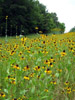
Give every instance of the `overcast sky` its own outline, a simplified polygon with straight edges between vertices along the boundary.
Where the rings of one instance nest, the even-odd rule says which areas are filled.
[[[72,28],[75,26],[75,0],[39,0],[39,2],[45,5],[48,11],[48,12],[52,13],[50,12],[56,12],[58,19],[62,24],[63,21],[63,24],[64,22],[66,27],[65,32],[67,32]]]

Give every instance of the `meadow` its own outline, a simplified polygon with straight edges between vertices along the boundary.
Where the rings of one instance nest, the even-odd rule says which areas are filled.
[[[75,32],[71,32],[69,33],[63,34],[59,34],[55,35],[55,34],[48,35],[40,34],[30,36],[22,37],[10,37],[4,38],[6,37],[0,38],[0,100],[75,100]]]

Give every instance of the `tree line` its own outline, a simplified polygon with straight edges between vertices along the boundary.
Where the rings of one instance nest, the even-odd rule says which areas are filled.
[[[75,26],[72,28],[71,28],[69,32],[75,32]]]
[[[12,35],[10,36],[14,35],[25,34],[38,33],[36,32],[41,33],[49,33],[53,31],[55,30],[53,29],[60,30],[61,33],[63,33],[65,29],[65,24],[58,21],[58,18],[56,13],[49,13],[47,9],[46,10],[46,6],[42,4],[37,0],[0,0],[0,34],[3,35]]]

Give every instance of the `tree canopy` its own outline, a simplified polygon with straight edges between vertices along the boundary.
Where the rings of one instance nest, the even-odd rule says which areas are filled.
[[[17,32],[18,36],[20,34],[36,33],[37,32],[50,33],[52,29],[56,28],[60,28],[61,29],[61,33],[64,32],[65,28],[65,24],[64,23],[60,23],[58,20],[57,14],[55,13],[49,13],[46,8],[46,6],[38,2],[40,1],[37,0],[0,0],[0,34],[5,35],[6,27],[7,29],[7,33],[8,35],[12,34],[10,35],[15,35]],[[35,27],[38,27],[38,29],[35,29]],[[8,16],[7,18],[5,17]]]
[[[75,32],[75,25],[74,27],[70,29],[70,32]]]

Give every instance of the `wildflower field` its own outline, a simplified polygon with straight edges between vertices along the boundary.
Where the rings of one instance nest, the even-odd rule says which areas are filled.
[[[0,38],[0,100],[75,100],[75,32],[71,32],[71,33],[62,34],[58,35],[53,35],[55,34],[50,35],[38,34],[37,36],[27,37],[21,37],[23,38],[18,37],[14,37]]]

